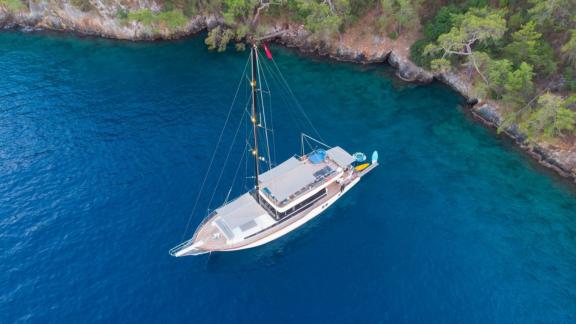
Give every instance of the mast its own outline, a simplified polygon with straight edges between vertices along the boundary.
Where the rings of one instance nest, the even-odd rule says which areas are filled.
[[[253,124],[254,141],[252,153],[254,157],[255,169],[255,186],[256,192],[255,199],[259,204],[259,163],[258,140],[258,118],[257,95],[257,85],[256,81],[257,71],[257,46],[254,42],[251,49],[251,54],[252,76],[251,84],[252,90],[252,113],[251,120]]]

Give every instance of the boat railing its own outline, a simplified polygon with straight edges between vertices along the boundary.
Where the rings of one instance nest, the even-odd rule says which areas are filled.
[[[192,244],[192,239],[185,241],[172,248],[169,250],[169,254],[172,256],[176,256],[176,253],[186,247]]]
[[[191,238],[181,243],[169,250],[169,254],[173,256],[175,255],[175,253],[183,248],[187,247],[193,244],[200,230],[216,213],[216,211],[212,211],[214,212],[209,213],[201,222],[196,229]]]
[[[210,213],[205,217],[204,218],[198,226],[193,235],[190,241],[194,241],[197,236],[200,229],[216,214],[216,211],[213,211]]]

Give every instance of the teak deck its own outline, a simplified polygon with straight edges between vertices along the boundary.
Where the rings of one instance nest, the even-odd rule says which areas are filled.
[[[203,241],[202,249],[212,251],[221,251],[237,249],[243,246],[251,244],[268,236],[280,230],[302,218],[309,212],[315,208],[322,205],[341,192],[341,185],[335,182],[326,187],[327,193],[325,197],[320,199],[309,207],[300,212],[285,219],[280,220],[275,224],[259,233],[247,238],[236,244],[227,244],[226,237],[214,223],[214,220],[219,216],[215,215],[207,221],[198,231],[194,238],[194,242]],[[354,180],[356,176],[350,180]]]

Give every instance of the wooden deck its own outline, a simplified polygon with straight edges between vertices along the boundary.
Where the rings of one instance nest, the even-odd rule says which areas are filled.
[[[227,244],[226,238],[224,234],[220,232],[219,228],[213,223],[217,215],[214,216],[206,222],[198,231],[194,239],[194,243],[202,241],[202,250],[215,251],[219,251],[234,250],[253,243],[275,233],[304,217],[309,212],[315,208],[325,203],[339,193],[341,189],[341,185],[335,182],[326,187],[327,191],[326,196],[299,213],[282,220],[281,220],[267,229],[242,241],[235,244]]]

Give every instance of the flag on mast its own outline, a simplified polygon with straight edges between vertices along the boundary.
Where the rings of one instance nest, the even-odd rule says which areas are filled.
[[[267,44],[265,43],[264,42],[263,46],[265,53],[268,59],[272,60],[273,59],[272,54]]]

